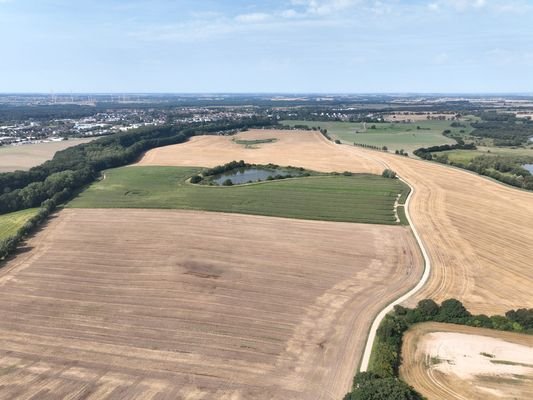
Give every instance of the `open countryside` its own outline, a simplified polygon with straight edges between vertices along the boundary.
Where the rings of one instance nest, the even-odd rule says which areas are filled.
[[[0,400],[533,400],[533,39],[533,0],[410,0],[128,1],[66,2],[54,0],[0,0],[0,34],[4,59],[0,66]]]
[[[105,171],[105,179],[94,184],[71,202],[68,207],[99,208],[175,208],[252,214],[335,221],[395,224],[398,219],[394,204],[399,200],[403,201],[409,190],[402,182],[373,175],[335,176],[314,176],[225,187],[195,185],[187,182],[190,177],[200,172],[199,168],[173,167],[148,167],[134,166]],[[403,200],[399,199],[403,192]]]
[[[532,280],[530,270],[533,251],[530,240],[533,234],[533,215],[529,212],[533,207],[533,193],[522,192],[464,171],[401,156],[368,150],[346,145],[336,145],[327,141],[317,132],[251,131],[240,133],[237,137],[250,139],[275,136],[280,138],[276,143],[264,144],[260,150],[249,150],[234,144],[229,137],[199,137],[186,143],[151,150],[139,161],[139,165],[201,165],[212,166],[225,163],[235,159],[245,159],[250,162],[264,162],[267,154],[274,153],[275,163],[282,165],[292,164],[296,158],[299,166],[320,171],[363,170],[368,164],[370,172],[388,167],[396,171],[414,187],[411,209],[412,219],[430,253],[433,272],[426,286],[416,298],[434,298],[439,301],[452,297],[463,299],[468,308],[475,312],[498,313],[533,302],[531,291]],[[301,148],[314,148],[313,157],[307,157],[308,153],[300,154]],[[274,146],[283,147],[278,153]],[[498,235],[494,232],[505,232],[509,234]]]
[[[382,306],[412,286],[419,278],[423,268],[413,236],[406,227],[300,220],[174,210],[66,209],[51,220],[45,230],[29,241],[32,251],[16,258],[0,278],[2,348],[0,355],[2,395],[31,397],[46,393],[57,399],[74,393],[79,397],[115,399],[133,396],[149,398],[273,398],[318,399],[326,395],[341,398],[348,390],[366,340],[366,331],[374,315]]]

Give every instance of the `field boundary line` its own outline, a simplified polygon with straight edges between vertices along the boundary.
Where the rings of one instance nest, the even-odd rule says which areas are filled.
[[[424,271],[420,280],[412,289],[387,305],[376,316],[371,326],[367,339],[362,359],[361,360],[359,370],[361,372],[366,372],[368,369],[370,358],[376,335],[379,326],[386,315],[397,305],[403,302],[411,297],[421,289],[426,283],[429,278],[431,270],[431,262],[427,251],[411,218],[409,210],[410,201],[415,191],[414,187],[407,181],[398,175],[398,178],[410,187],[410,192],[404,205],[405,214],[422,254],[424,261]],[[389,167],[384,161],[380,160],[378,161],[387,168]]]

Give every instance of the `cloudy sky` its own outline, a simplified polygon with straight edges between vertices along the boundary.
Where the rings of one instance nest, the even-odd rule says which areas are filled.
[[[330,93],[409,92],[533,92],[533,0],[267,0],[255,1],[233,0],[0,0],[0,92],[326,92]]]

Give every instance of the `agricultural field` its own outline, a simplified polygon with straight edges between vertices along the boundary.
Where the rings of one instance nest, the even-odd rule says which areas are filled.
[[[362,353],[368,328],[375,314],[388,302],[411,288],[420,278],[423,269],[417,246],[408,228],[400,226],[355,224],[175,210],[103,209],[64,209],[50,220],[47,227],[28,241],[29,252],[22,253],[0,270],[0,321],[0,340],[0,392],[2,398],[141,399],[340,399],[347,392]]]
[[[33,208],[10,213],[0,215],[0,240],[7,238],[14,235],[25,223],[35,215],[36,215],[39,209],[37,208]]]
[[[450,125],[453,121],[426,120],[409,123],[365,123],[310,121],[282,121],[282,123],[292,126],[300,124],[310,126],[308,127],[317,126],[327,129],[329,135],[333,138],[349,144],[357,143],[381,147],[387,146],[388,150],[393,152],[402,149],[406,151],[410,154],[418,148],[445,144],[455,144],[456,140],[443,136],[443,131],[448,129],[453,133],[459,134],[460,129],[470,130],[470,128],[452,128]]]
[[[530,240],[533,236],[533,194],[508,187],[471,173],[443,165],[345,145],[334,145],[317,132],[269,131],[245,132],[237,136],[246,139],[277,136],[281,139],[263,147],[282,146],[275,154],[275,163],[282,165],[292,164],[319,171],[348,170],[365,172],[364,168],[380,173],[386,167],[393,169],[415,189],[410,206],[411,217],[431,260],[432,272],[427,284],[411,301],[414,305],[419,299],[432,298],[439,302],[452,297],[459,299],[474,313],[498,314],[514,308],[529,307],[533,305],[531,266],[533,251]],[[198,165],[215,166],[237,159],[244,159],[248,162],[265,163],[266,149],[249,150],[234,144],[230,137],[196,137],[190,142],[151,150],[139,161],[140,165]],[[301,153],[302,149],[313,149],[312,157]]]
[[[429,400],[452,399],[485,400],[508,399],[528,399],[533,391],[533,337],[528,335],[440,323],[424,323],[416,325],[404,335],[402,354],[403,361],[400,371],[401,377]]]
[[[477,150],[452,150],[435,153],[436,156],[446,154],[449,160],[449,161],[467,164],[476,157],[481,155],[490,156],[520,157],[533,157],[533,146],[530,146],[522,148],[498,147],[494,147],[478,146]]]
[[[17,146],[0,146],[0,173],[5,172],[9,172],[17,170],[27,170],[44,162],[52,158],[56,152],[76,145],[94,140],[94,138],[87,138],[79,139],[73,138],[66,141],[41,143],[33,144],[29,144]]]
[[[355,158],[352,152],[344,146],[334,144],[321,135],[316,135],[306,131],[289,131],[260,129],[254,129],[232,136],[194,136],[187,143],[156,148],[149,151],[140,159],[137,165],[182,166],[193,166],[214,167],[235,160],[243,160],[249,163],[258,164],[266,164],[271,163],[283,166],[297,166],[324,172],[337,172],[350,171],[356,173],[369,173],[381,175],[385,167],[363,154]],[[256,144],[251,148],[237,143],[237,141],[263,141],[271,139],[277,139],[268,143]]]
[[[331,176],[315,176],[224,187],[214,186],[195,185],[188,183],[187,179],[199,172],[200,168],[180,167],[135,166],[113,169],[105,172],[105,179],[93,184],[70,203],[68,207],[100,208],[175,208],[252,214],[335,221],[392,224],[398,223],[394,208],[398,195],[406,196],[409,189],[405,184],[396,179],[390,179],[375,175]]]

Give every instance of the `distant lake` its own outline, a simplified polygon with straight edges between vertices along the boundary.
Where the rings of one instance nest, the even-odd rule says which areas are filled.
[[[216,177],[213,181],[220,185],[229,178],[233,184],[241,184],[251,182],[256,182],[260,180],[266,180],[270,176],[275,177],[273,176],[280,175],[285,176],[289,174],[286,170],[280,169],[270,169],[248,168],[244,168],[231,171],[223,174]]]
[[[533,174],[533,164],[525,164],[523,165],[522,166],[522,167],[529,171],[529,172]]]

